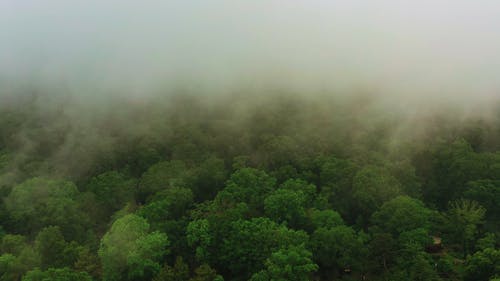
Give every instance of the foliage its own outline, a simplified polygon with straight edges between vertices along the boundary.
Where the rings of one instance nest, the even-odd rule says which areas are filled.
[[[367,166],[357,172],[353,180],[353,191],[352,195],[357,207],[360,211],[361,217],[366,217],[372,214],[376,210],[385,202],[397,196],[401,193],[401,190],[399,182],[385,170],[382,168],[374,166]]]
[[[295,191],[284,189],[279,189],[272,192],[269,196],[265,198],[264,203],[264,212],[266,216],[279,223],[285,222],[292,226],[299,226],[304,223],[305,213],[304,207],[305,203],[305,198],[304,194],[300,191]]]
[[[5,205],[7,210],[16,222],[16,227],[24,233],[36,233],[44,227],[54,225],[60,227],[64,236],[69,239],[81,239],[87,219],[86,215],[79,209],[77,200],[79,193],[77,188],[72,182],[60,180],[55,180],[43,178],[33,178],[22,183],[14,187],[10,193],[5,199]]]
[[[457,242],[461,243],[464,257],[466,257],[469,252],[472,245],[475,240],[478,233],[478,226],[483,223],[483,221],[486,210],[475,201],[461,199],[450,203],[449,209],[447,215],[449,227],[454,231],[450,231],[452,239],[456,239]]]
[[[377,226],[385,231],[394,235],[398,235],[404,232],[419,228],[430,228],[430,221],[431,211],[425,207],[421,201],[405,196],[399,196],[384,203],[379,210],[374,213],[372,217],[373,224]]]
[[[470,281],[474,280],[477,281],[483,281],[489,280],[500,275],[500,250],[490,248],[477,252],[468,258],[467,261],[465,275],[465,280]]]
[[[313,272],[317,271],[318,267],[312,260],[312,253],[305,249],[304,245],[293,246],[286,249],[282,249],[276,252],[272,253],[270,258],[268,258],[265,264],[266,265],[265,269],[253,275],[251,281],[279,280],[302,281],[311,280]]]
[[[68,268],[51,268],[46,271],[41,271],[37,269],[29,272],[23,277],[22,281],[92,281],[92,278],[85,272],[77,272],[72,270]]]
[[[500,211],[500,116],[493,109],[484,117],[467,117],[446,112],[435,112],[426,117],[402,118],[395,111],[383,112],[370,100],[362,97],[356,102],[280,98],[259,100],[234,97],[207,104],[183,94],[169,100],[144,105],[86,108],[89,116],[77,114],[78,108],[65,103],[43,106],[44,100],[35,95],[14,107],[0,105],[0,281],[90,281],[198,281],[373,280],[478,281],[499,279]]]
[[[102,204],[107,211],[108,215],[122,208],[127,203],[134,200],[136,183],[133,179],[129,179],[124,175],[116,171],[110,171],[99,175],[91,179],[86,189],[94,193],[96,197]]]
[[[149,233],[149,225],[146,220],[134,214],[129,214],[115,221],[109,231],[103,236],[99,250],[99,254],[103,268],[103,278],[110,281],[117,280],[147,280],[151,278],[160,270],[160,261],[168,252],[169,241],[166,235],[162,233],[156,232]]]
[[[336,271],[341,271],[347,268],[359,268],[362,263],[362,261],[364,254],[364,245],[363,237],[359,236],[353,229],[344,225],[328,228],[322,227],[317,229],[311,236],[310,243],[314,258],[315,261],[322,267],[335,270]]]
[[[266,218],[255,218],[250,220],[239,220],[232,223],[231,228],[219,250],[221,262],[226,265],[233,275],[240,277],[241,275],[256,272],[262,269],[266,260],[273,252],[285,247],[303,244],[307,242],[308,237],[306,233],[289,229]]]

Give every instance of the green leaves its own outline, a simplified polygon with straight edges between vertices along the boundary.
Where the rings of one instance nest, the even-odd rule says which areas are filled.
[[[278,223],[286,222],[290,225],[295,227],[299,226],[304,223],[305,216],[305,212],[304,207],[306,199],[302,191],[296,191],[285,189],[279,189],[272,192],[264,201],[264,209],[266,216]]]
[[[245,276],[251,273],[256,272],[263,268],[265,260],[275,251],[290,246],[303,244],[307,242],[308,238],[307,234],[301,231],[297,231],[291,230],[266,218],[255,218],[250,220],[240,220],[233,222],[230,230],[218,251],[220,255],[220,261],[236,276]]]
[[[331,269],[340,270],[346,268],[357,268],[361,262],[364,254],[363,238],[356,233],[353,229],[347,226],[337,226],[329,228],[322,227],[318,229],[311,235],[310,242],[310,246],[313,252],[314,260],[322,267]]]
[[[465,281],[487,281],[494,278],[500,276],[500,250],[488,248],[482,251],[477,252],[471,256],[467,259],[465,277]]]
[[[164,162],[160,162],[150,167],[142,176],[139,183],[139,194],[143,199],[147,199],[159,191],[174,187],[185,187],[189,185],[188,181],[190,176],[189,171],[183,161],[166,161]]]
[[[59,226],[66,239],[81,239],[84,232],[84,227],[88,221],[88,217],[79,208],[77,200],[79,193],[75,185],[69,181],[48,179],[44,178],[33,178],[15,186],[5,200],[5,205],[11,216],[15,219],[18,224],[18,229],[22,230],[27,233],[36,233],[43,227],[52,225]]]
[[[134,245],[127,257],[128,275],[129,280],[150,280],[160,269],[160,262],[165,255],[169,253],[166,248],[169,244],[168,238],[164,233],[154,232],[153,233],[140,237],[136,240]]]
[[[132,135],[111,125],[114,118],[126,119],[122,113],[106,115],[102,127],[71,127],[79,133],[68,139],[63,127],[71,125],[55,115],[50,120],[59,124],[46,130],[39,114],[24,120],[34,108],[26,107],[26,114],[13,123],[2,114],[0,130],[0,213],[0,281],[102,280],[107,281],[220,281],[224,277],[231,281],[382,280],[488,280],[498,278],[498,242],[500,211],[500,163],[498,122],[487,126],[469,123],[481,133],[463,136],[461,118],[449,127],[434,123],[430,129],[416,126],[419,134],[404,136],[406,131],[384,115],[374,116],[375,120],[362,120],[347,113],[371,111],[371,101],[361,98],[359,102],[331,107],[327,104],[285,103],[280,99],[275,107],[262,107],[263,111],[245,111],[247,104],[225,104],[216,111],[207,110],[187,98],[171,117],[160,104],[151,116],[139,106],[133,117],[148,122],[132,122]],[[33,126],[27,136],[17,127]],[[74,142],[80,138],[93,143],[87,146]],[[329,119],[331,108],[343,114]],[[246,112],[235,122],[233,112]],[[110,136],[91,133],[110,130]],[[310,112],[302,111],[303,106],[310,107]],[[154,124],[160,131],[150,130]]]
[[[217,203],[222,205],[227,204],[234,204],[242,202],[246,203],[256,212],[263,209],[263,201],[267,194],[273,190],[274,190],[276,184],[276,180],[263,171],[251,168],[242,168],[231,175],[224,189],[218,193],[215,199]]]
[[[385,202],[399,195],[401,191],[400,183],[384,169],[376,166],[367,166],[358,172],[354,178],[352,196],[360,213],[365,216],[369,216],[370,215]]]
[[[124,207],[125,204],[134,200],[134,196],[136,191],[136,180],[127,178],[122,174],[116,171],[110,171],[99,175],[91,179],[88,185],[86,186],[87,190],[93,192],[96,196],[97,200],[100,201],[107,210],[109,214]]]
[[[201,220],[196,220],[189,223],[186,234],[187,238],[188,245],[195,248],[195,255],[198,261],[205,262],[209,262],[209,255],[210,251],[209,247],[213,246],[213,238],[210,229],[209,221],[205,219],[199,219]]]
[[[464,197],[471,200],[475,200],[485,207],[487,211],[486,216],[493,221],[498,221],[500,218],[500,180],[479,180],[477,181],[473,181],[468,183],[468,189],[464,192]]]
[[[484,216],[486,211],[478,202],[465,199],[462,199],[450,202],[448,211],[446,215],[448,226],[453,238],[462,244],[464,258],[466,257],[477,234],[479,225],[483,223]]]
[[[42,269],[46,269],[50,267],[62,267],[72,265],[73,261],[68,263],[65,258],[65,248],[68,246],[62,234],[57,226],[53,226],[42,229],[38,234],[35,241],[35,247],[36,251],[40,254],[41,261],[41,265]]]
[[[193,194],[190,189],[178,187],[173,187],[159,192],[151,198],[151,201],[138,210],[137,214],[147,219],[153,229],[165,231],[167,224],[176,220],[179,221],[185,215],[187,211],[193,204]]]
[[[319,227],[328,228],[344,225],[344,222],[340,214],[332,210],[323,210],[311,209],[309,212],[309,219],[314,229],[321,228]]]
[[[22,220],[26,220],[33,219],[42,208],[46,205],[51,205],[55,207],[58,205],[64,204],[68,205],[72,203],[71,201],[75,199],[78,193],[76,186],[71,182],[59,180],[53,180],[41,178],[33,178],[22,183],[14,187],[6,199],[5,203],[8,210],[15,219]]]
[[[265,269],[253,275],[250,281],[269,281],[273,280],[278,281],[303,281],[312,280],[312,273],[317,271],[319,267],[312,261],[312,253],[305,248],[303,244],[298,246],[293,246],[283,249],[281,249],[271,254],[270,258],[267,259],[265,263]]]
[[[373,224],[387,232],[391,233],[397,237],[400,233],[420,228],[428,229],[430,226],[430,219],[432,212],[424,206],[424,205],[421,201],[405,196],[399,196],[389,201],[384,203],[380,209],[372,215],[372,220]]]
[[[14,280],[18,279],[21,274],[21,273],[16,270],[17,262],[16,258],[14,255],[10,254],[4,254],[0,256],[0,280],[3,281]]]
[[[129,214],[115,221],[110,229],[102,238],[100,247],[98,252],[102,262],[104,274],[104,280],[110,281],[121,280],[147,280],[152,278],[160,269],[160,261],[168,252],[169,240],[165,234],[157,232],[149,233],[149,225],[145,219],[133,214]]]
[[[46,271],[41,271],[37,269],[29,272],[23,277],[22,281],[92,281],[92,278],[85,272],[80,272],[74,271],[68,268],[51,268]]]
[[[183,261],[182,257],[177,257],[174,266],[169,266],[169,265],[165,263],[165,264],[160,271],[153,279],[153,281],[186,281],[190,278],[189,277],[190,274],[188,265]]]

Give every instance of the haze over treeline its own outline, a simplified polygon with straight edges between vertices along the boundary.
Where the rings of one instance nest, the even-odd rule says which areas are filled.
[[[500,58],[499,19],[500,6],[493,1],[383,1],[368,3],[364,1],[212,1],[208,2],[166,1],[99,1],[71,2],[59,0],[37,1],[21,1],[8,0],[0,2],[0,75],[3,91],[17,96],[19,87],[49,92],[62,92],[85,100],[104,96],[117,95],[142,99],[148,96],[174,92],[183,87],[200,95],[226,94],[248,88],[268,92],[270,88],[278,88],[306,95],[325,93],[329,95],[346,95],[361,91],[403,101],[407,99],[432,102],[439,101],[467,103],[498,99]]]
[[[446,280],[491,281],[500,279],[500,89],[500,4],[491,1],[299,1],[122,1],[0,0],[0,281],[150,281],[260,281],[283,280],[299,281],[360,280],[435,281]]]
[[[362,1],[294,1],[215,1],[205,2],[167,1],[163,2],[105,1],[68,2],[64,1],[7,1],[0,2],[0,84],[0,107],[12,112],[30,105],[38,115],[51,117],[46,121],[37,121],[44,127],[59,126],[60,134],[77,146],[101,145],[73,135],[76,130],[88,130],[89,139],[109,139],[107,130],[95,131],[103,122],[128,136],[155,129],[156,122],[147,123],[159,115],[182,114],[173,102],[183,96],[202,112],[222,112],[235,123],[266,103],[275,104],[284,99],[291,103],[303,103],[296,110],[307,115],[319,109],[305,104],[321,105],[324,116],[302,121],[297,127],[313,127],[320,131],[323,119],[363,119],[365,123],[373,118],[392,119],[392,129],[395,139],[420,137],[422,132],[411,128],[435,125],[432,115],[440,115],[459,123],[466,119],[481,120],[488,123],[497,122],[500,93],[499,73],[500,61],[498,32],[500,6],[490,1],[471,2],[465,1],[415,1],[366,3]],[[23,136],[27,143],[39,142],[39,135]],[[357,130],[346,121],[342,128]],[[345,108],[359,107],[364,109],[352,111]]]

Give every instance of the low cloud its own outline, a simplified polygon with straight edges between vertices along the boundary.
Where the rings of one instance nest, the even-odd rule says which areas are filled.
[[[379,98],[405,103],[438,101],[464,103],[498,101],[500,94],[500,38],[499,21],[500,5],[494,1],[379,1],[372,3],[360,1],[118,1],[6,0],[0,3],[0,78],[3,95],[15,96],[30,89],[37,92],[60,93],[84,100],[114,96],[142,99],[152,95],[174,93],[180,89],[209,97],[215,94],[238,92],[244,89],[265,94],[276,89],[307,95],[347,95],[357,92],[375,94]]]

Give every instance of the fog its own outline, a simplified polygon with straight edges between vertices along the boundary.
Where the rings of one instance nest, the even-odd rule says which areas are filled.
[[[174,93],[180,89],[198,95],[232,94],[243,91],[264,94],[277,90],[303,95],[348,95],[361,92],[399,103],[411,104],[417,101],[435,101],[464,103],[498,101],[500,85],[500,4],[496,1],[441,0],[437,1],[158,1],[126,1],[2,0],[0,4],[0,79],[3,100],[17,96],[29,89],[37,92],[60,93],[85,100],[95,97],[115,96],[139,99],[154,95]]]
[[[0,187],[18,182],[26,176],[53,175],[79,180],[108,167],[129,161],[119,158],[136,149],[156,149],[175,158],[173,146],[187,143],[211,151],[216,151],[227,160],[245,153],[257,158],[269,135],[292,138],[298,146],[319,153],[341,152],[345,157],[360,158],[373,152],[404,158],[443,139],[450,142],[465,137],[479,151],[498,151],[500,144],[500,51],[500,4],[494,1],[219,1],[127,1],[0,0],[0,156],[4,151],[9,154],[8,176],[0,177]],[[213,147],[200,145],[209,139]]]

